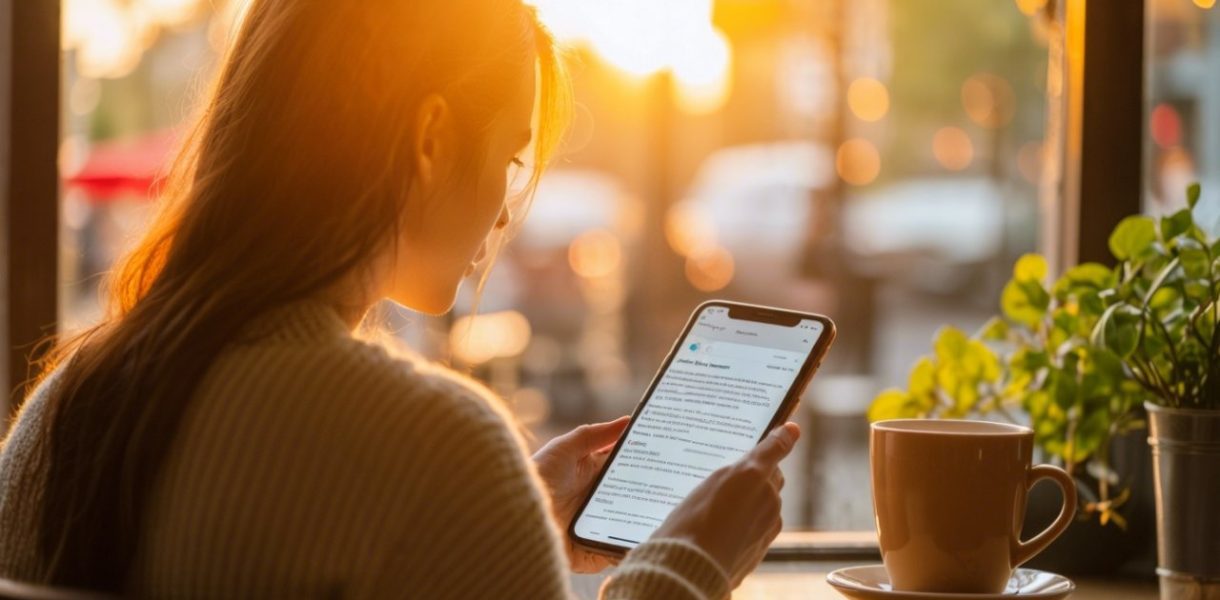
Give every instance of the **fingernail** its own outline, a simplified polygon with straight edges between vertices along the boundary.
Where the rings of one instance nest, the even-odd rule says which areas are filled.
[[[797,431],[786,424],[782,426],[785,435],[790,442],[795,442],[799,435]]]

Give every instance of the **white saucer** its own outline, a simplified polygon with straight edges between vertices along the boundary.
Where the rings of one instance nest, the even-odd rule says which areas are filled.
[[[898,600],[902,599],[919,600],[1005,600],[1024,599],[1057,600],[1065,598],[1074,591],[1075,585],[1070,579],[1053,573],[1023,568],[1015,570],[1004,592],[997,594],[908,592],[892,590],[888,575],[883,565],[872,565],[842,568],[827,575],[827,582],[846,597],[858,600]]]

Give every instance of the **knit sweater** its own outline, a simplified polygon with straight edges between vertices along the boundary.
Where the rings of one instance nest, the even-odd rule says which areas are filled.
[[[164,598],[569,598],[568,563],[543,484],[502,403],[473,381],[425,361],[393,356],[381,347],[356,339],[336,312],[322,304],[304,302],[277,309],[255,320],[214,362],[196,390],[151,497],[129,586],[135,596]],[[56,379],[53,373],[27,400],[0,452],[0,575],[26,581],[39,571],[35,550],[43,474],[30,467],[32,451],[42,443],[37,427]],[[600,590],[603,598],[707,599],[728,597],[727,577],[711,558],[696,546],[677,539],[652,539],[629,553]]]

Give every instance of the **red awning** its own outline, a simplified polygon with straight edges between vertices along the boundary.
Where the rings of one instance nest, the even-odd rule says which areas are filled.
[[[82,167],[74,174],[65,179],[66,184],[82,191],[94,202],[107,202],[125,195],[134,195],[150,199],[158,178],[164,175],[172,159],[181,138],[179,130],[162,130],[134,137],[102,142],[94,145]]]

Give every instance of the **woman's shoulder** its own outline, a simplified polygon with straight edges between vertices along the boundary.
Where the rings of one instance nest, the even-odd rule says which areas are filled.
[[[276,389],[255,390],[262,397],[275,396],[293,404],[293,410],[306,409],[311,405],[320,410],[339,412],[337,419],[397,419],[412,422],[413,427],[459,429],[466,435],[488,435],[499,437],[511,427],[512,420],[501,399],[478,381],[403,349],[352,337],[343,337],[309,345],[250,347],[223,358],[209,380],[209,385],[245,380],[260,388],[269,386]],[[254,373],[253,380],[238,373]]]
[[[481,413],[489,412],[488,416],[502,416],[502,401],[498,396],[479,381],[444,365],[430,360],[406,348],[396,347],[388,344],[351,338],[334,347],[332,352],[341,353],[354,374],[383,380],[387,385],[385,392],[393,398],[412,397],[422,397],[468,407]]]

